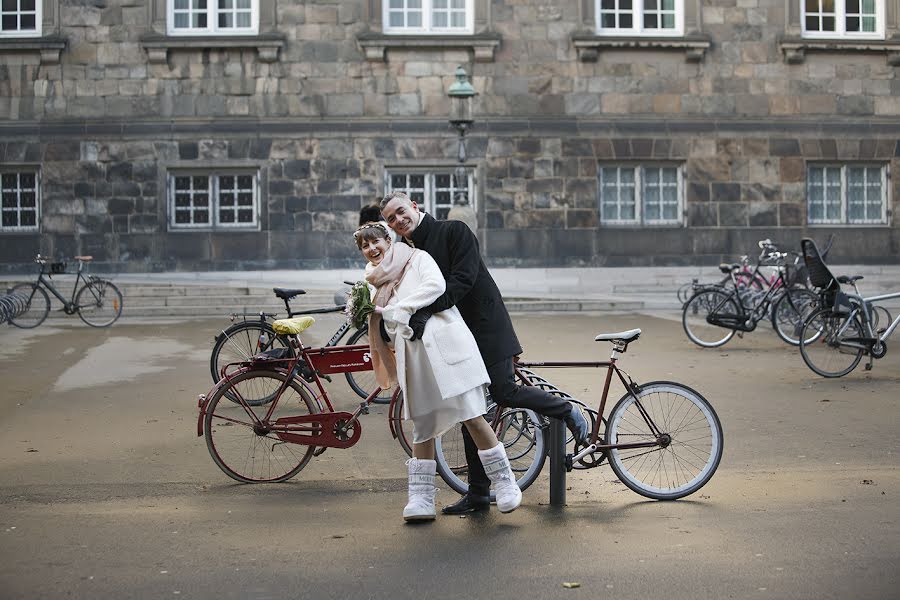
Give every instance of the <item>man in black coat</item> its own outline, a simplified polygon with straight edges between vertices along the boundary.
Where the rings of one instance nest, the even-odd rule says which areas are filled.
[[[426,321],[432,314],[456,306],[474,336],[491,380],[489,390],[495,402],[505,407],[526,408],[548,416],[563,419],[578,441],[585,442],[589,434],[587,422],[579,410],[568,402],[539,388],[517,385],[514,373],[514,359],[522,350],[499,290],[481,258],[477,239],[468,226],[459,221],[438,221],[422,211],[404,192],[395,191],[385,197],[381,204],[382,215],[390,227],[408,243],[429,253],[436,261],[447,283],[446,290],[433,304],[417,312],[410,318],[409,325],[414,331],[413,340],[421,337]],[[488,508],[490,504],[490,482],[478,457],[477,448],[467,430],[463,427],[464,448],[468,465],[469,492],[457,502],[442,509],[443,514],[459,514]]]

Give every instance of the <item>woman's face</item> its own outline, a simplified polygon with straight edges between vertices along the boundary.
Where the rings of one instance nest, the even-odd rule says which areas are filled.
[[[385,238],[380,237],[373,240],[363,239],[360,248],[363,255],[368,261],[377,266],[383,259],[385,254],[390,246],[390,242]]]

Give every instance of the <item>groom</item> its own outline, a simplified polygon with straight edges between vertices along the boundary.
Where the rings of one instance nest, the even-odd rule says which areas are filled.
[[[415,247],[426,251],[434,258],[447,282],[446,291],[432,305],[418,311],[410,318],[409,325],[414,331],[413,340],[420,338],[431,315],[456,305],[474,336],[491,380],[489,390],[495,402],[505,407],[526,408],[547,416],[563,419],[578,441],[584,443],[589,435],[587,422],[579,410],[565,400],[534,387],[517,385],[514,373],[514,357],[523,353],[499,290],[481,258],[477,239],[467,225],[459,221],[438,221],[424,212],[404,192],[394,191],[383,198],[381,208],[383,218],[398,235]],[[490,508],[490,482],[479,460],[477,449],[467,429],[463,427],[464,448],[469,469],[469,491],[459,501],[442,509],[443,514],[460,514]]]

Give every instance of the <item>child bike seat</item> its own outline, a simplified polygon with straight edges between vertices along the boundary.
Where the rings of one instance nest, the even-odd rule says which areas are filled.
[[[302,316],[286,319],[280,319],[273,322],[273,328],[276,333],[283,335],[295,335],[301,333],[314,324],[315,318],[308,316]]]
[[[628,331],[613,333],[608,333],[600,334],[595,337],[595,341],[607,341],[629,343],[639,338],[642,329],[633,329]]]
[[[298,295],[301,295],[307,293],[302,289],[294,289],[276,288],[272,288],[276,296],[281,299],[286,300],[290,299]]]

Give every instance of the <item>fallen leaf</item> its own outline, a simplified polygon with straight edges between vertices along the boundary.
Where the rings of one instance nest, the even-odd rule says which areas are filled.
[[[574,588],[578,588],[582,585],[578,582],[563,582],[562,585],[565,588],[573,589]]]

